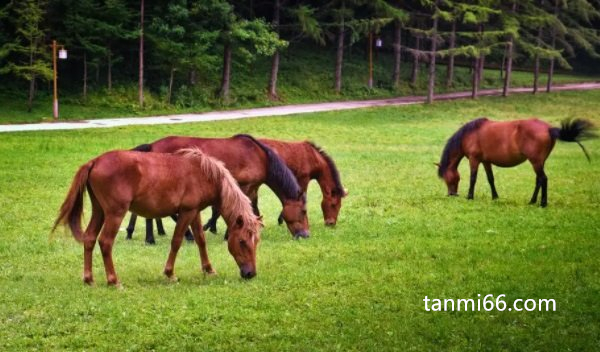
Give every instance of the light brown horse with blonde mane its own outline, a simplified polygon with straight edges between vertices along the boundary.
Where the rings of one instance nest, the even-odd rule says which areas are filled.
[[[583,119],[563,120],[560,128],[554,127],[543,121],[536,119],[521,120],[501,122],[488,120],[487,117],[469,121],[450,137],[443,151],[440,163],[438,165],[438,176],[444,179],[447,186],[449,196],[458,195],[458,184],[460,180],[458,165],[464,157],[468,157],[470,168],[470,184],[467,199],[473,199],[479,164],[483,163],[491,189],[493,199],[498,198],[491,166],[512,167],[520,164],[527,160],[531,163],[536,174],[535,188],[530,203],[537,203],[538,194],[541,188],[541,206],[545,207],[547,203],[547,188],[548,180],[544,170],[544,165],[554,146],[557,139],[562,141],[578,143],[589,161],[589,156],[580,141],[584,139],[597,137],[593,132],[594,127],[591,122]]]
[[[256,276],[256,250],[260,237],[261,220],[253,212],[249,198],[242,193],[235,180],[221,162],[209,157],[194,149],[186,149],[174,154],[148,153],[129,151],[114,151],[108,152],[84,164],[77,172],[54,225],[54,229],[61,223],[68,224],[75,239],[84,244],[84,283],[93,284],[92,265],[92,255],[97,239],[103,256],[108,285],[119,285],[112,258],[112,247],[123,218],[129,210],[149,218],[159,218],[174,214],[179,214],[172,241],[170,251],[163,274],[174,280],[174,267],[176,256],[182,242],[184,231],[190,226],[199,249],[202,269],[206,273],[215,273],[207,256],[205,237],[201,228],[200,211],[210,205],[219,206],[229,230],[228,248],[239,267],[241,277],[248,279]],[[92,215],[85,233],[81,228],[81,217],[83,210],[83,195],[87,188],[92,207]]]

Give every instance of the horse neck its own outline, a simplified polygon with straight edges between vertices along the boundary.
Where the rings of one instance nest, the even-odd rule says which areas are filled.
[[[448,169],[452,169],[456,170],[458,167],[461,161],[465,156],[465,154],[462,149],[463,148],[457,148],[459,149],[453,151],[450,155],[450,161],[448,167]]]
[[[335,180],[333,176],[333,171],[324,156],[312,147],[311,147],[313,154],[313,160],[311,174],[316,175],[316,180],[320,187],[323,194],[330,192],[337,187]]]
[[[242,192],[236,184],[232,177],[225,176],[220,186],[219,200],[218,200],[220,212],[228,226],[233,225],[238,216],[242,216],[244,218],[248,218],[252,214],[253,214],[249,199]]]

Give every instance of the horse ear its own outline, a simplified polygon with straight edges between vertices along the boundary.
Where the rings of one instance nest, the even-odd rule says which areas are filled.
[[[439,169],[440,165],[439,163],[434,163],[436,162],[432,163]]]
[[[258,221],[261,228],[264,228],[263,217],[262,215],[258,216],[257,217],[257,221]]]
[[[344,198],[344,197],[348,196],[349,192],[345,187],[343,190],[343,193],[342,198]]]
[[[236,220],[236,224],[239,228],[243,227],[244,223],[244,221],[242,217],[243,216],[238,216]]]

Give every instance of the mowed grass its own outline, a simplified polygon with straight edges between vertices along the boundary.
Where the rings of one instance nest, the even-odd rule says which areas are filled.
[[[462,166],[461,197],[447,198],[445,186],[437,177],[435,166],[447,138],[462,124],[481,115],[501,120],[537,116],[556,125],[564,117],[587,117],[599,124],[600,91],[559,93],[436,103],[431,106],[409,106],[208,123],[53,132],[0,134],[0,350],[177,351],[262,351],[593,350],[600,349],[600,264],[598,259],[600,227],[600,140],[584,142],[593,160],[589,164],[577,144],[558,142],[545,167],[549,180],[549,207],[527,205],[536,179],[528,163],[512,169],[494,169],[500,200],[493,201],[482,169],[473,202],[465,199],[468,176],[466,162]],[[83,248],[64,231],[49,232],[78,165],[108,150],[131,147],[169,135],[228,136],[239,133],[293,140],[311,139],[323,146],[335,159],[350,195],[345,199],[337,227],[325,228],[320,211],[320,191],[314,183],[308,192],[312,237],[297,242],[275,221],[281,205],[268,189],[261,189],[260,204],[266,223],[258,253],[258,276],[250,281],[242,280],[222,238],[223,222],[218,237],[207,233],[209,255],[218,275],[207,277],[200,273],[197,246],[188,243],[182,247],[175,267],[179,283],[169,283],[161,274],[170,246],[170,236],[157,238],[157,246],[144,245],[142,223],[132,241],[126,241],[122,230],[114,248],[115,266],[125,289],[106,288],[102,259],[97,248],[94,257],[95,288],[81,283]],[[556,311],[425,312],[423,299],[477,299],[479,295],[504,295],[510,307],[515,299],[555,299]],[[172,232],[172,221],[165,222]]]

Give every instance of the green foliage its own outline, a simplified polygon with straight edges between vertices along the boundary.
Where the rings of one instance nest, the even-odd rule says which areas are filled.
[[[46,2],[34,0],[26,0],[17,2],[11,2],[3,11],[5,17],[10,17],[15,28],[15,35],[11,41],[2,44],[0,51],[0,58],[9,56],[13,57],[2,67],[0,67],[0,74],[11,73],[20,78],[30,81],[37,77],[47,80],[52,79],[52,71],[50,67],[50,59],[48,56],[48,51],[43,40],[45,32],[42,26]]]

